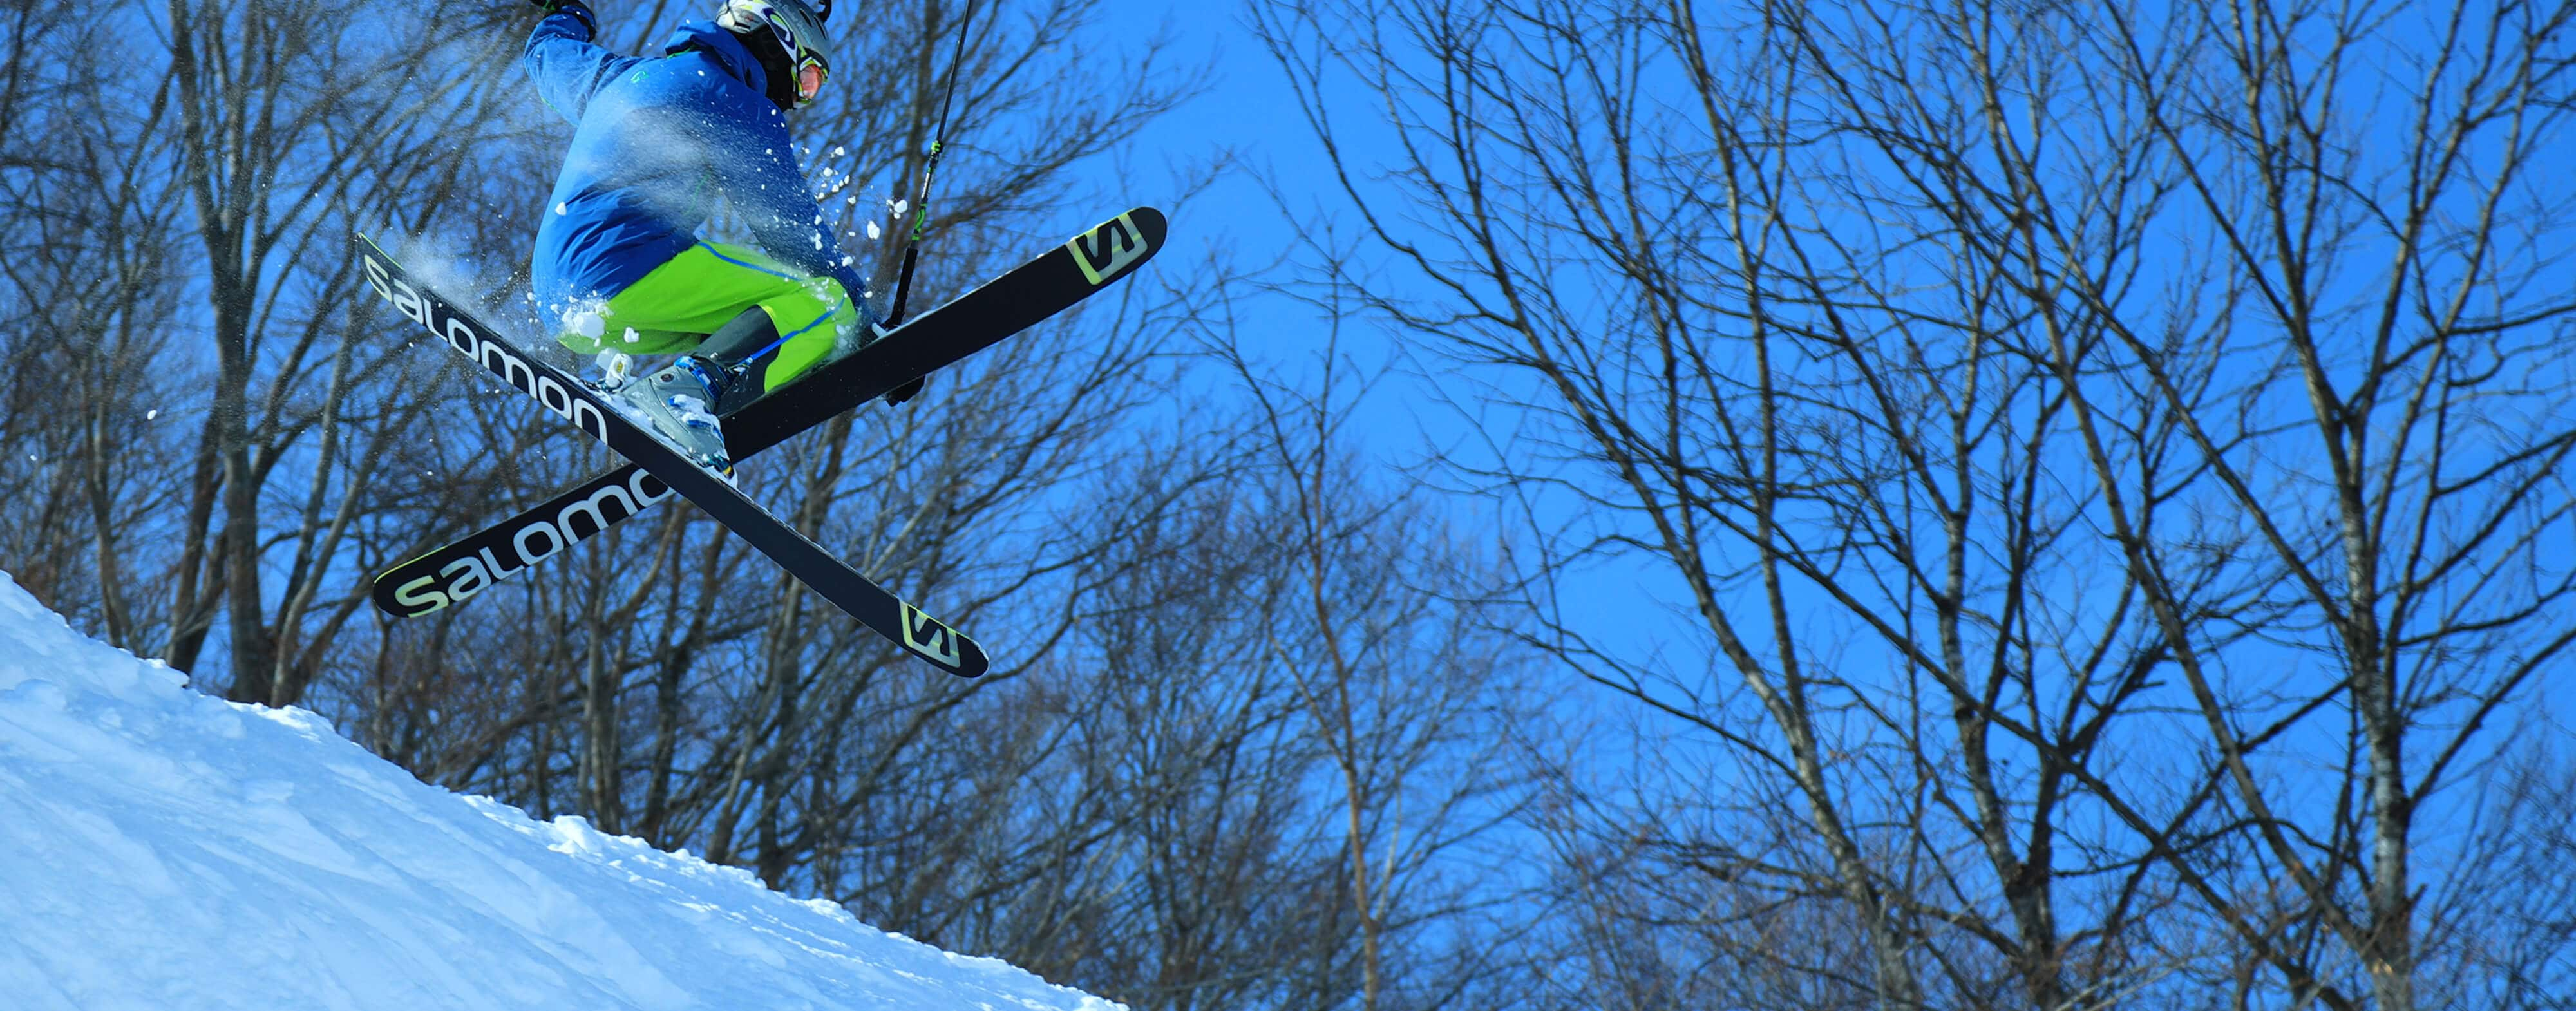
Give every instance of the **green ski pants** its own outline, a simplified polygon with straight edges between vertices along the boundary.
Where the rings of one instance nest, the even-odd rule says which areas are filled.
[[[777,335],[776,342],[745,357],[756,362],[766,359],[762,392],[775,390],[833,355],[837,344],[857,345],[862,316],[838,280],[827,277],[809,277],[741,246],[701,241],[652,271],[590,313],[575,314],[558,340],[572,350],[591,355],[610,350],[634,354],[665,354],[692,351],[708,336],[754,305],[765,311]]]

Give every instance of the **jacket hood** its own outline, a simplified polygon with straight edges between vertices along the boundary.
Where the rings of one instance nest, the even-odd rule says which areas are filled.
[[[756,93],[767,94],[767,74],[758,60],[734,33],[706,20],[691,19],[681,22],[665,43],[666,56],[692,50],[706,53],[731,76],[747,85]]]

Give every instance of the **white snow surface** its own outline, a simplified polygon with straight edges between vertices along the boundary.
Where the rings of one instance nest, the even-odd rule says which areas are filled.
[[[15,1011],[150,1009],[903,1009],[1111,1011],[1119,1006],[1045,981],[997,960],[961,956],[867,927],[828,901],[799,901],[765,889],[751,874],[598,832],[577,816],[537,822],[512,806],[427,785],[345,739],[314,713],[225,702],[185,688],[184,674],[80,635],[0,572],[0,949],[0,1006]]]

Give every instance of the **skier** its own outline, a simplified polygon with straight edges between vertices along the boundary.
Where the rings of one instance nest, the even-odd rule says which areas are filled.
[[[682,21],[658,58],[626,57],[595,45],[597,18],[581,0],[531,0],[546,13],[525,43],[525,64],[543,100],[577,127],[539,228],[531,263],[537,296],[566,346],[584,354],[678,354],[668,365],[640,379],[622,377],[624,359],[603,357],[611,383],[677,447],[719,473],[732,473],[718,417],[849,351],[873,336],[861,280],[839,248],[809,192],[783,114],[813,103],[830,73],[823,32],[831,0],[721,0],[713,21]],[[748,226],[759,250],[701,240],[697,235],[719,195]],[[887,393],[888,403],[904,403],[920,390],[919,380]]]

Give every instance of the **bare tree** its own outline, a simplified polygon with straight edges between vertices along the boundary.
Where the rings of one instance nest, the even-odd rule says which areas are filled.
[[[362,315],[354,322],[337,299],[319,297],[344,270],[348,228],[370,214],[402,213],[403,200],[434,204],[451,191],[468,157],[477,83],[489,83],[491,73],[432,73],[456,48],[394,44],[359,35],[350,26],[376,23],[386,12],[355,2],[326,9],[268,2],[203,3],[173,0],[154,20],[166,42],[173,112],[162,147],[174,161],[170,193],[193,212],[213,354],[212,392],[187,489],[167,659],[192,669],[219,610],[233,667],[230,695],[282,704],[297,700],[363,598],[344,589],[324,597],[325,584],[350,585],[350,574],[334,561],[390,445],[408,438],[423,406],[401,395],[368,436],[353,437],[351,394],[402,352]],[[434,39],[485,20],[484,11],[453,3],[420,12]],[[272,503],[267,496],[281,464],[309,477],[304,495]],[[294,519],[269,519],[272,506],[289,509]]]
[[[1467,558],[1473,546],[1437,540],[1447,525],[1423,494],[1377,492],[1355,431],[1366,390],[1362,367],[1342,357],[1339,302],[1327,300],[1324,341],[1307,376],[1276,378],[1297,364],[1263,360],[1247,350],[1231,317],[1217,332],[1214,352],[1252,402],[1255,456],[1247,476],[1272,496],[1273,586],[1265,593],[1262,644],[1303,710],[1298,725],[1331,772],[1340,847],[1339,882],[1356,950],[1328,951],[1322,965],[1351,964],[1358,1008],[1445,1006],[1491,963],[1480,950],[1432,954],[1417,937],[1430,928],[1450,929],[1480,902],[1499,901],[1500,892],[1459,886],[1479,868],[1473,850],[1519,803],[1521,765],[1512,733],[1531,697],[1518,682],[1519,647],[1489,630],[1509,622]],[[1312,988],[1301,1006],[1333,1006],[1339,984]]]
[[[1577,670],[1654,713],[1655,753],[1756,784],[1714,792],[1701,771],[1626,804],[1571,804],[1570,876],[1606,920],[1592,996],[1685,1004],[1729,965],[1791,981],[1772,997],[1809,1006],[2108,1006],[2233,973],[2244,1004],[2415,1007],[2415,812],[2455,770],[2502,747],[2494,731],[2567,642],[2564,485],[2570,361],[2551,331],[2569,308],[2546,278],[2567,210],[2527,168],[2564,144],[2561,11],[2517,5],[2438,11],[2197,5],[2146,15],[2115,7],[1391,1],[1253,7],[1383,259],[1348,274],[1411,347],[1467,371],[1468,410],[1508,422],[1459,472],[1525,502],[1540,612],[1580,616],[1577,573],[1615,565],[1674,585],[1701,655],[1644,652],[1556,616],[1541,640]],[[2402,129],[2366,74],[2373,64],[2415,69]],[[1866,962],[1794,958],[1781,927],[1795,928]],[[2173,925],[2182,911],[2206,918],[2219,943]]]
[[[171,356],[167,320],[177,313],[182,279],[168,242],[177,210],[154,198],[164,179],[151,142],[169,114],[167,86],[98,79],[72,55],[102,44],[112,25],[81,10],[52,32],[37,32],[33,7],[18,10],[0,97],[12,111],[12,128],[0,148],[0,198],[7,201],[0,352],[17,365],[7,380],[0,435],[14,449],[0,464],[0,508],[12,516],[0,561],[25,587],[122,647],[148,649],[159,636],[148,544],[154,514],[166,500],[154,471],[172,449],[167,434],[183,415],[167,397],[193,371],[188,360]]]
[[[2188,549],[2127,521],[2135,499],[2106,485],[2115,538],[2197,707],[2233,798],[2298,900],[2348,951],[2365,983],[2317,979],[2316,998],[2332,1006],[2418,1007],[2425,939],[2445,926],[2420,917],[2419,819],[2457,775],[2497,749],[2492,728],[2576,639],[2568,602],[2576,577],[2562,544],[2576,525],[2566,463],[2576,448],[2576,366],[2563,337],[2576,304],[2557,283],[2569,208],[2546,175],[2565,150],[2575,4],[2467,6],[2407,13],[2212,3],[2177,9],[2169,27],[2112,17],[2104,42],[2190,202],[2239,306],[2200,318],[2206,343],[2184,347],[2120,314],[2105,313],[2113,359],[2181,429],[2184,457],[2217,481],[2203,508],[2241,537],[2237,550],[2267,575],[2284,622],[2311,632],[2288,643],[2332,675],[2251,689],[2227,683],[2227,658],[2195,620]],[[2342,737],[2332,806],[2300,804],[2301,787],[2258,769],[2313,720]],[[2025,232],[2035,258],[2064,250],[2055,214],[2033,205]],[[2394,45],[2412,91],[2387,98],[2366,77]],[[2067,297],[2100,308],[2100,277],[2064,270]],[[2177,54],[2157,43],[2177,30],[2208,38],[2205,51]],[[2093,442],[2098,408],[2079,392],[2071,406]],[[2062,374],[2092,357],[2052,344]],[[2230,379],[2229,365],[2260,362],[2259,382]],[[2403,116],[2393,138],[2374,116]]]

